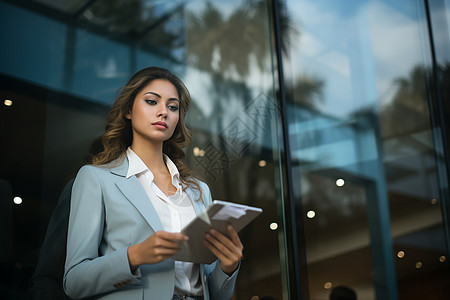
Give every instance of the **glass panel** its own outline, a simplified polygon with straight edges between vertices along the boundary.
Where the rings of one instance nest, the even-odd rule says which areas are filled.
[[[282,135],[279,123],[281,114],[275,96],[269,1],[106,1],[22,1],[17,5],[10,1],[0,1],[0,39],[8,59],[0,61],[0,92],[3,98],[0,112],[1,144],[8,147],[0,147],[0,186],[1,190],[0,227],[0,263],[0,299],[29,299],[35,293],[54,292],[63,299],[61,278],[64,258],[66,223],[48,225],[53,216],[69,212],[57,201],[65,186],[84,162],[92,141],[104,130],[105,114],[117,91],[136,70],[151,65],[166,67],[181,77],[191,92],[193,102],[186,121],[193,134],[193,144],[186,149],[187,163],[211,188],[214,198],[262,207],[265,212],[241,232],[245,254],[233,299],[253,299],[265,296],[282,300],[287,283],[282,281],[280,259],[285,250],[283,245],[284,223],[281,207],[283,200],[279,139]],[[56,280],[52,283],[56,288],[51,291],[40,290],[49,277]],[[23,201],[16,205],[12,198],[19,195]],[[3,100],[11,100],[12,105],[4,105]],[[52,233],[60,238],[56,241]]]
[[[450,0],[442,0],[438,1],[428,1],[429,9],[431,32],[434,41],[434,57],[435,61],[434,75],[433,79],[438,83],[434,95],[434,118],[437,128],[444,128],[441,130],[435,130],[436,140],[442,139],[442,143],[439,145],[441,150],[438,158],[441,168],[440,174],[441,178],[441,189],[448,193],[449,179],[450,175],[446,166],[448,163],[448,155],[450,148],[450,132],[449,128],[450,120],[450,102],[447,100],[450,99],[450,5]],[[448,196],[443,198],[441,204],[443,208],[444,216],[444,220],[447,229],[446,231],[447,247],[450,245],[450,227],[449,223],[450,219],[450,201]]]
[[[450,0],[440,0],[436,1],[429,1],[430,11],[432,32],[435,43],[434,45],[436,58],[438,65],[443,69],[443,73],[445,73],[445,69],[448,68],[448,64],[450,60]]]
[[[98,0],[96,1],[91,1],[87,7],[80,13],[80,20],[99,27],[113,35],[124,35],[137,40],[141,43],[150,43],[167,51],[173,51],[175,47],[184,47],[179,43],[179,39],[183,40],[184,30],[184,22],[177,22],[184,11],[185,1],[127,0],[129,1],[112,0]]]
[[[2,55],[5,59],[0,59],[0,72],[9,76],[20,78],[26,81],[52,88],[62,88],[63,82],[64,54],[66,40],[65,38],[66,26],[50,18],[17,7],[8,3],[0,2],[0,10],[2,17],[0,20],[0,31],[2,42]],[[21,30],[10,30],[18,28]]]
[[[83,30],[77,30],[73,38],[74,50],[73,60],[67,67],[72,70],[69,80],[68,89],[75,95],[101,103],[107,104],[112,104],[118,89],[114,86],[120,86],[127,81],[131,68],[131,50],[128,45],[111,40],[106,37]]]
[[[333,287],[343,285],[353,288],[361,299],[446,299],[450,296],[448,267],[436,161],[436,156],[427,98],[427,73],[430,62],[429,43],[425,10],[423,1],[303,1],[287,1],[288,14],[294,16],[299,36],[292,44],[289,57],[286,61],[287,68],[289,137],[291,146],[295,195],[303,215],[308,283],[304,282],[304,289],[308,290],[310,299],[327,299]]]
[[[242,231],[241,236],[245,243],[245,256],[238,280],[234,299],[249,299],[255,296],[282,299],[282,288],[278,240],[283,221],[277,217],[277,201],[282,201],[278,175],[280,166],[278,139],[280,113],[274,95],[269,24],[268,1],[193,1],[186,4],[186,46],[185,50],[187,63],[184,78],[193,98],[193,107],[189,116],[189,124],[194,136],[194,142],[187,150],[188,159],[198,175],[213,188],[213,198],[233,201],[263,207],[264,214]]]

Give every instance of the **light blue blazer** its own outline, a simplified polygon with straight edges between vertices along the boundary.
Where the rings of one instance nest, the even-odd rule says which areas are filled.
[[[128,169],[128,160],[125,156],[123,162],[97,167],[88,165],[81,168],[78,173],[72,191],[64,280],[64,290],[72,298],[78,299],[94,296],[95,299],[172,299],[174,291],[174,259],[169,259],[157,264],[141,265],[133,275],[130,270],[127,254],[127,247],[141,242],[157,231],[164,229],[155,209],[136,176],[126,177]],[[237,271],[231,276],[224,274],[217,261],[209,265],[201,265],[200,270],[205,300],[214,299],[230,299],[233,293]],[[197,214],[204,210],[212,202],[209,187],[204,183],[199,181],[202,191],[203,201],[199,200],[199,190],[187,188],[187,193]],[[125,282],[126,286],[117,289],[114,285]]]

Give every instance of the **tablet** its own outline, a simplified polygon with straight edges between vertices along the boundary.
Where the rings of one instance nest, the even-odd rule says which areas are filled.
[[[262,213],[262,209],[255,207],[218,200],[214,200],[212,204],[204,211],[183,228],[181,232],[188,236],[189,240],[181,243],[181,250],[173,257],[175,260],[198,263],[208,264],[214,262],[217,258],[204,244],[205,235],[211,227],[227,235],[226,225],[231,224],[238,233],[241,230],[260,214]]]

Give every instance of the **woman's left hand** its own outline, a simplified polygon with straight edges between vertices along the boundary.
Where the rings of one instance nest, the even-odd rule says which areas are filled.
[[[227,229],[229,233],[229,237],[223,234],[216,230],[212,229],[209,230],[205,237],[205,244],[215,256],[219,259],[222,269],[227,275],[231,275],[237,268],[240,260],[243,256],[243,248],[244,248],[236,231],[231,225],[227,225]]]

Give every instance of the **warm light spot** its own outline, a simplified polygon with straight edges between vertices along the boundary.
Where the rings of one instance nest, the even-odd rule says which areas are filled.
[[[324,284],[324,288],[327,289],[331,289],[333,285],[331,282],[327,282]]]
[[[430,199],[432,200],[430,201],[432,205],[435,205],[437,203],[437,199],[433,198],[434,199]]]
[[[311,219],[315,217],[316,214],[315,211],[311,210],[307,212],[307,217]]]
[[[195,156],[199,156],[200,150],[198,147],[194,147],[193,150],[194,157]]]
[[[398,251],[397,256],[399,258],[404,258],[405,254],[405,252],[403,251]]]
[[[270,224],[270,229],[273,230],[277,230],[278,226],[279,225],[275,222],[274,222]]]
[[[418,269],[422,268],[423,265],[422,262],[417,262],[415,265],[416,268]]]
[[[203,157],[205,155],[205,151],[200,149],[199,147],[195,147],[194,146],[193,151],[194,156],[198,156]]]
[[[13,198],[13,202],[16,204],[18,204],[18,205],[22,203],[22,198],[17,196]]]
[[[258,296],[253,296],[249,299],[252,300],[258,300],[261,298]]]
[[[439,259],[439,261],[443,263],[444,262],[446,261],[446,257],[444,256],[440,256]]]
[[[265,167],[267,164],[268,163],[264,160],[260,160],[259,162],[259,166],[261,167]]]
[[[344,186],[345,182],[344,179],[338,179],[336,180],[336,184],[339,188],[340,187]]]
[[[4,101],[4,105],[8,106],[12,106],[13,102],[13,101],[9,99],[5,99]]]

